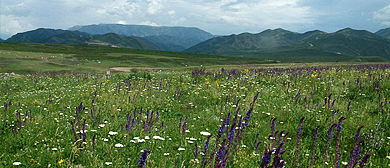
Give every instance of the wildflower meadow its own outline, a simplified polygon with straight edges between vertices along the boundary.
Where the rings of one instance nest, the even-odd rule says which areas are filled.
[[[344,64],[316,66],[310,65],[275,67],[260,66],[212,68],[202,67],[179,70],[145,71],[132,71],[128,73],[96,74],[49,73],[33,74],[0,74],[0,167],[158,167],[263,167],[390,167],[390,121],[389,117],[390,77],[390,64]]]

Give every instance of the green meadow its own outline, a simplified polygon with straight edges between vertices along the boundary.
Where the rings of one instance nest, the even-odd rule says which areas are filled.
[[[63,45],[24,44],[0,43],[0,143],[0,167],[22,166],[27,167],[245,167],[390,167],[390,124],[389,113],[390,65],[386,63],[355,63],[356,57],[341,63],[299,63],[270,61],[263,58],[242,58],[214,56],[169,52],[121,49],[117,48]],[[148,67],[164,69],[154,70],[130,69],[130,72],[119,72],[105,73],[113,67]]]

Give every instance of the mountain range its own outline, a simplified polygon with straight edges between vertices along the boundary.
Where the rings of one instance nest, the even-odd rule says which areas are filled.
[[[324,32],[319,30],[310,31],[303,33],[299,33],[286,30],[280,28],[271,30],[269,29],[256,34],[244,33],[236,35],[222,36],[214,36],[209,33],[197,28],[173,27],[159,27],[136,25],[100,24],[99,25],[79,26],[72,27],[68,30],[54,29],[47,29],[41,28],[27,32],[19,33],[6,40],[6,42],[44,43],[59,44],[105,45],[106,46],[138,49],[176,51],[182,51],[190,53],[194,53],[218,55],[260,57],[269,58],[281,56],[290,57],[331,56],[378,56],[390,60],[390,28],[380,30],[374,33],[364,30],[358,30],[347,28],[331,33]]]
[[[4,40],[0,38],[0,42],[3,42]]]
[[[33,43],[61,44],[89,45],[101,45],[106,46],[127,48],[138,49],[146,49],[151,50],[156,49],[143,41],[137,38],[133,37],[122,36],[117,34],[112,33],[108,33],[103,35],[91,35],[87,33],[76,31],[72,31],[57,29],[58,30],[52,29],[48,29],[41,28],[23,33],[19,33],[6,40],[5,42],[10,42]]]
[[[316,30],[303,33],[298,33],[285,30],[281,28],[272,30],[269,29],[257,34],[243,33],[238,35],[234,35],[217,37],[205,41],[185,50],[184,52],[220,55],[228,55],[235,56],[244,55],[257,56],[282,55],[299,56],[316,53],[316,54],[333,55],[360,56],[379,56],[390,60],[390,37],[385,35],[390,35],[390,29],[383,29],[375,33],[364,30],[355,30],[350,28],[346,28],[333,33],[327,33],[322,31]]]
[[[196,44],[205,41],[215,36],[209,33],[198,28],[192,27],[175,27],[157,26],[135,25],[109,24],[100,24],[96,25],[75,26],[67,30],[85,32],[94,35],[100,35],[110,33],[115,33],[120,35],[129,36],[133,36],[138,37],[154,47],[159,50],[176,51],[182,51]]]

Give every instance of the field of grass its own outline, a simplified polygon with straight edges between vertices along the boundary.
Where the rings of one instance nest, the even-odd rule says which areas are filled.
[[[99,46],[73,45],[33,44],[35,43],[0,43],[0,72],[11,72],[27,74],[29,73],[54,72],[98,73],[107,71],[114,67],[146,67],[176,69],[189,69],[202,66],[217,66],[259,64],[294,63],[323,62],[384,62],[389,61],[379,57],[364,57],[342,56],[332,53],[328,56],[312,56],[324,54],[313,51],[297,51],[296,55],[292,56],[287,53],[280,52],[278,53],[260,53],[253,55],[246,55],[242,56],[238,53],[236,57],[205,55],[177,52],[172,52],[148,50],[140,50]]]
[[[109,70],[113,67],[130,67],[141,66],[157,68],[182,68],[215,65],[231,65],[258,64],[269,63],[266,59],[242,58],[227,57],[184,53],[147,50],[141,50],[118,48],[99,46],[67,45],[35,44],[31,43],[0,43],[0,58],[2,61],[0,64],[0,72],[32,73],[47,72],[77,72],[88,73],[103,72]]]
[[[301,65],[286,65],[273,67],[253,66],[248,69],[228,66],[203,69],[174,70],[157,72],[134,70],[130,72],[106,76],[96,71],[95,75],[87,74],[75,74],[55,72],[43,74],[16,74],[12,76],[1,75],[0,86],[0,119],[0,167],[8,167],[19,164],[26,167],[119,167],[173,167],[343,167],[349,164],[353,167],[390,167],[390,127],[388,98],[390,97],[390,65],[386,64],[336,65],[315,64]],[[53,51],[47,59],[54,65],[66,64],[63,70],[82,64],[94,69],[100,69],[89,62],[94,58],[69,51],[61,53]],[[30,66],[24,59],[39,61],[41,68],[50,68],[51,64],[44,64],[37,53],[16,50],[12,51],[2,51],[17,55],[17,59],[2,55],[10,64]],[[179,55],[172,60],[171,55],[158,54],[161,56],[151,58],[159,61],[170,60],[169,65],[180,65],[172,62],[181,60]],[[116,61],[107,55],[119,58],[130,56],[116,52],[98,56],[99,60]],[[143,53],[138,53],[136,57],[149,58]],[[140,63],[140,65],[157,65],[157,63]],[[80,63],[72,63],[74,56]],[[135,58],[130,62],[137,62]]]

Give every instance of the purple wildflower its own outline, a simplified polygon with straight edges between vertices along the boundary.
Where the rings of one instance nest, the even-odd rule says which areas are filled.
[[[143,149],[143,152],[139,160],[138,159],[139,164],[139,168],[143,168],[146,167],[145,163],[146,165],[146,160],[148,155],[151,151],[147,149]]]
[[[273,162],[272,167],[280,167],[281,161],[281,155],[286,151],[281,151],[282,147],[285,143],[283,141],[278,147],[275,152],[274,154],[274,158]]]
[[[86,123],[86,119],[84,119],[82,131],[83,131],[82,136],[83,134],[83,142],[86,142],[86,134],[85,129]]]
[[[76,143],[77,141],[77,136],[74,125],[74,121],[71,121],[72,129],[74,135],[75,141]]]
[[[279,134],[278,142],[278,146],[282,141],[281,142],[282,138],[282,137],[285,131],[286,130],[282,130]]]
[[[135,116],[132,120],[131,125],[133,129],[135,126]]]
[[[254,143],[253,145],[256,146],[258,138],[260,134],[258,133],[257,132]]]
[[[262,162],[260,166],[262,168],[266,168],[267,166],[271,161],[271,155],[274,150],[272,150],[268,151],[268,149],[266,146],[262,160]]]
[[[182,127],[182,133],[185,137],[186,129],[187,121],[187,117],[185,117]]]
[[[368,158],[372,155],[370,153],[366,153],[363,157],[361,161],[359,163],[360,168],[364,168],[367,167],[363,164],[367,163]]]
[[[279,132],[279,130],[276,130],[274,134],[270,134],[272,135],[272,148],[276,147],[275,146],[275,142],[277,137],[277,135]]]
[[[318,125],[315,130],[314,135],[313,145],[312,158],[311,165],[315,165],[315,155],[316,141],[318,137],[317,135],[320,127],[322,126],[320,125]]]
[[[179,133],[181,131],[182,123],[182,118],[181,116],[179,123],[178,127],[179,125]]]
[[[283,142],[285,142],[287,135],[291,132],[287,131],[284,136],[283,138]]]
[[[217,151],[217,156],[215,160],[215,167],[225,167],[220,164],[223,163],[223,162],[225,158],[225,156],[227,152],[226,153],[226,148],[225,143],[226,145],[227,138],[224,138],[220,148],[218,152]]]
[[[305,118],[306,117],[302,117],[298,125],[297,132],[297,141],[296,145],[297,149],[297,156],[296,163],[297,167],[299,167],[300,151],[300,138],[301,130],[302,126],[301,126],[303,121]]]
[[[339,168],[340,166],[340,158],[341,154],[339,153],[340,145],[340,136],[342,128],[341,123],[342,125],[342,121],[346,119],[343,115],[342,117],[340,117],[337,127],[337,135],[336,150],[335,165],[336,168]]]
[[[194,154],[194,158],[196,159],[199,153],[199,150],[197,142],[194,143],[195,147]]]
[[[139,117],[138,120],[138,124],[141,124],[142,115],[143,109],[141,106]]]
[[[278,117],[273,117],[271,120],[270,128],[272,136],[274,134],[275,126],[275,122],[277,118]]]
[[[92,142],[93,152],[96,152],[95,145],[96,147],[96,140],[95,142],[96,137],[96,133],[93,137]]]
[[[207,161],[205,156],[207,155],[207,151],[209,147],[209,142],[212,135],[209,135],[207,138],[207,139],[204,146],[202,160],[202,167],[204,168],[206,165]]]
[[[360,136],[360,132],[361,130],[364,126],[365,125],[361,125],[358,129],[355,135],[355,141],[354,146],[351,152],[350,159],[349,163],[348,164],[350,168],[355,167],[355,166],[357,163],[359,159],[360,155],[360,149],[359,151],[360,145],[358,144],[362,144],[359,142]]]
[[[327,156],[329,148],[329,143],[332,137],[333,131],[333,129],[338,125],[335,123],[333,124],[332,124],[328,130],[328,136],[325,147],[325,154],[323,159],[325,160]]]

